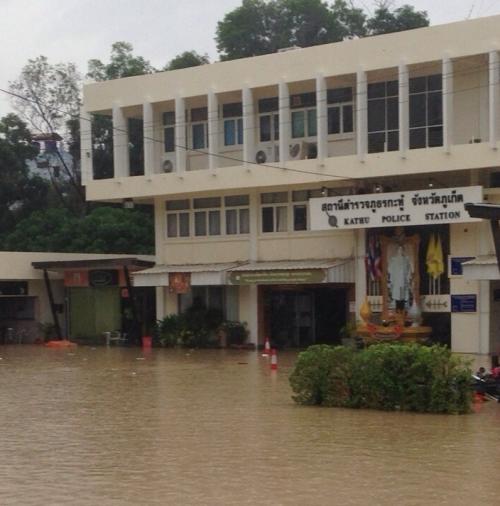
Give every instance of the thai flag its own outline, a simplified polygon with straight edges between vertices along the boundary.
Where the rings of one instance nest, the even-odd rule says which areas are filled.
[[[366,255],[365,260],[367,273],[372,281],[376,281],[382,277],[381,258],[381,251],[380,242],[377,236],[372,234],[368,238],[368,246]]]

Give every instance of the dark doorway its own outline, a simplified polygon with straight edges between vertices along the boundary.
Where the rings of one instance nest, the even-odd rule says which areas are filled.
[[[342,289],[328,287],[322,288],[315,288],[315,320],[316,326],[315,333],[315,343],[330,344],[340,344],[340,330],[346,324],[347,312],[347,294],[346,289]]]
[[[261,297],[263,322],[262,326],[264,337],[268,337],[272,346],[280,348],[287,347],[305,347],[317,343],[335,344],[340,343],[340,329],[346,324],[347,310],[347,289],[338,286],[310,285],[295,285],[291,286],[262,286]]]

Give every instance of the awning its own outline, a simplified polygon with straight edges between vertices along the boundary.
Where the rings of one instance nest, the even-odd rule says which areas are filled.
[[[154,262],[134,257],[118,257],[114,258],[103,258],[85,259],[65,260],[43,261],[36,261],[32,262],[33,269],[38,269],[54,271],[63,271],[66,269],[94,269],[98,270],[103,269],[109,269],[123,267],[127,267],[131,269],[140,268],[144,268],[153,266]]]
[[[157,265],[148,269],[133,273],[134,283],[135,286],[169,286],[169,274],[174,273],[191,273],[190,284],[194,286],[217,285],[221,285],[226,284],[226,273],[242,264],[235,262],[231,263],[193,264],[169,265]]]
[[[351,257],[346,259],[321,259],[286,261],[274,261],[252,262],[245,264],[231,270],[229,278],[230,283],[238,285],[259,284],[308,284],[323,283],[354,283],[354,261]]]
[[[133,273],[134,286],[169,286],[169,275],[175,273],[189,273],[191,286],[224,285],[273,284],[335,283],[354,283],[354,261],[351,257],[346,259],[321,259],[286,261],[241,262],[202,264],[156,265],[154,267]]]
[[[496,255],[485,255],[483,256],[479,256],[462,264],[464,278],[471,280],[500,280],[500,272],[498,266]]]

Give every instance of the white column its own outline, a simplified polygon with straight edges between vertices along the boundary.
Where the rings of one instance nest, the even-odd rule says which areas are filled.
[[[289,160],[289,148],[291,136],[291,126],[290,103],[288,84],[283,79],[279,83],[279,161],[283,163]]]
[[[208,150],[210,154],[208,162],[210,170],[214,170],[218,168],[219,162],[217,155],[219,154],[219,121],[218,102],[218,98],[215,92],[212,89],[208,94],[208,144],[209,142]]]
[[[367,294],[367,292],[365,258],[366,252],[366,229],[359,229],[352,232],[355,234],[355,295],[356,318],[359,319],[359,312]]]
[[[479,327],[479,340],[477,349],[477,353],[482,354],[488,354],[490,351],[490,281],[486,280],[481,280],[479,283],[478,305]]]
[[[359,159],[363,161],[367,152],[367,128],[368,130],[367,120],[368,116],[367,111],[368,106],[367,93],[367,77],[366,72],[361,69],[357,71],[356,92],[356,131],[357,153]]]
[[[406,64],[402,63],[399,66],[399,77],[398,75],[399,83],[399,148],[400,154],[403,158],[406,157],[406,153],[409,148],[409,79],[408,68]]]
[[[249,223],[250,227],[249,242],[249,261],[258,261],[258,248],[259,226],[259,193],[252,192],[249,196]]]
[[[186,121],[185,100],[181,97],[177,97],[175,100],[175,148],[176,158],[175,171],[179,173],[186,171],[187,159],[187,149],[186,127],[187,129]]]
[[[317,158],[321,161],[328,157],[328,147],[327,130],[328,126],[327,119],[327,95],[326,80],[323,75],[318,75],[316,79],[316,103],[317,125]]]
[[[251,88],[245,87],[242,91],[242,103],[243,125],[243,158],[245,162],[255,162],[255,123],[255,112],[253,94]]]
[[[165,202],[163,198],[157,198],[154,199],[154,214],[155,236],[155,263],[158,265],[164,264],[164,246],[166,235],[166,223]],[[166,293],[167,287],[160,286],[156,288],[156,319],[159,320],[163,318],[167,313],[166,308]]]
[[[155,154],[154,131],[154,117],[153,106],[151,102],[146,101],[143,105],[143,119],[144,151],[144,175],[150,175],[155,173]]]
[[[498,127],[498,110],[499,70],[499,52],[495,50],[489,52],[489,138],[490,144],[493,149],[497,149]]]
[[[128,122],[123,112],[123,110],[118,104],[114,104],[112,113],[113,127],[113,145],[114,167],[114,177],[126,177],[130,175],[129,150]]]
[[[449,57],[445,57],[442,62],[443,100],[443,147],[445,152],[449,153],[453,142],[453,124],[454,120],[453,109],[453,66],[452,61]]]
[[[81,176],[82,186],[93,179],[93,168],[92,145],[92,116],[82,107],[80,111],[80,131],[81,153]]]

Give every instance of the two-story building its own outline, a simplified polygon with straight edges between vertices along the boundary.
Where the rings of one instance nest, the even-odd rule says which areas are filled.
[[[497,281],[464,279],[461,261],[494,252],[487,222],[471,219],[462,207],[465,201],[498,200],[500,181],[499,16],[342,42],[191,68],[85,85],[81,127],[82,173],[89,201],[135,201],[155,205],[156,266],[135,276],[136,285],[157,286],[157,316],[182,311],[196,301],[222,310],[228,319],[248,322],[252,341],[261,345],[266,335],[277,343],[301,346],[315,342],[336,342],[346,321],[358,319],[359,308],[367,296],[373,311],[390,311],[403,303],[409,309],[416,304],[436,341],[449,343],[454,351],[484,355],[497,355],[500,347],[496,309],[500,301]],[[91,115],[112,115],[114,131],[114,178],[94,180],[92,166]],[[128,125],[130,121],[142,120],[144,167],[130,167]],[[398,264],[398,251],[407,259]]]

